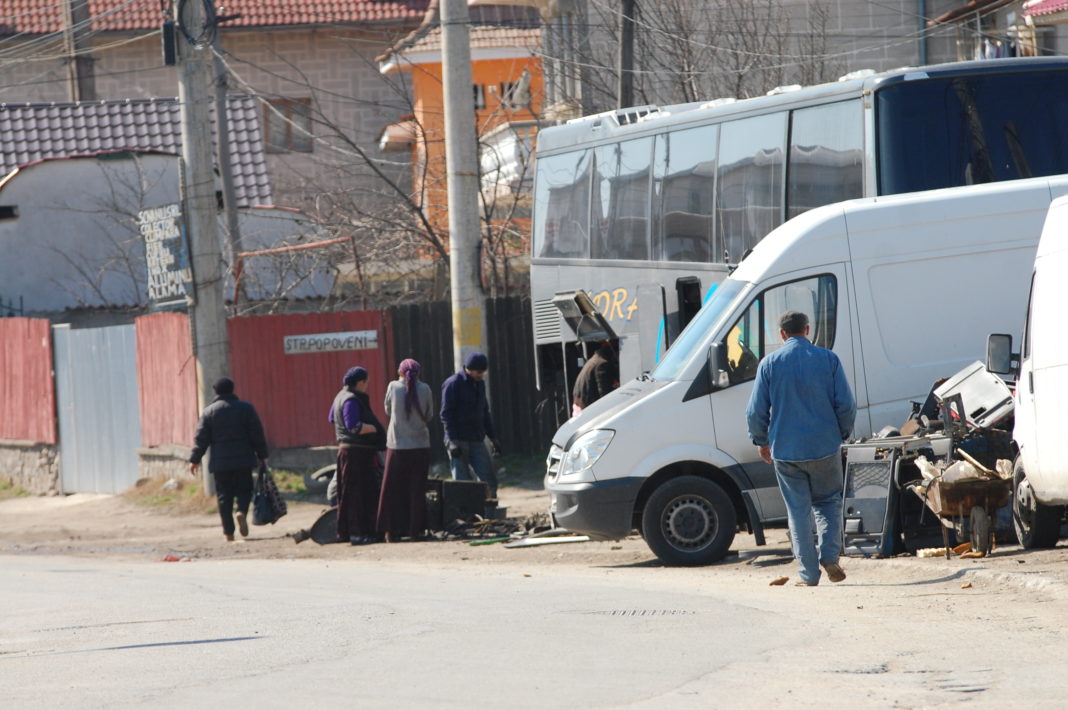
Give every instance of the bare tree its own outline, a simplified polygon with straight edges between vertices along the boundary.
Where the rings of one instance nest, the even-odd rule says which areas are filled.
[[[636,24],[636,94],[638,102],[663,105],[701,101],[722,97],[743,98],[760,95],[777,86],[789,83],[811,84],[833,79],[835,68],[826,56],[829,8],[825,0],[816,0],[798,7],[799,17],[792,17],[784,0],[660,0],[654,2],[642,1]],[[593,94],[593,102],[599,111],[614,105],[615,69],[612,60],[618,40],[619,3],[612,0],[588,0],[590,11],[590,36],[585,40],[586,51],[577,57],[589,78],[585,89]]]
[[[311,97],[307,115],[316,148],[315,167],[306,174],[293,174],[287,190],[302,197],[300,207],[314,216],[319,226],[333,237],[349,237],[349,248],[331,248],[323,254],[339,274],[339,285],[325,309],[347,306],[375,307],[408,301],[444,298],[447,294],[449,253],[446,216],[448,211],[444,159],[432,159],[434,143],[444,139],[430,133],[418,120],[405,73],[382,77],[390,93],[389,103],[412,129],[413,142],[410,162],[383,156],[352,126],[342,125],[330,110],[329,100],[337,98],[317,87],[294,66],[290,65],[295,90]],[[513,286],[511,263],[529,250],[529,180],[531,132],[524,128],[517,185],[489,185],[481,202],[483,287],[492,295],[511,293]],[[525,107],[532,122],[539,117],[530,111],[529,76],[513,89],[516,95],[502,98],[500,113],[489,116],[479,130],[482,134],[508,119],[503,109]],[[224,54],[224,60],[231,69],[241,61]],[[353,52],[353,61],[368,61],[360,53]],[[235,76],[248,92],[256,89]],[[291,130],[307,130],[293,124]]]

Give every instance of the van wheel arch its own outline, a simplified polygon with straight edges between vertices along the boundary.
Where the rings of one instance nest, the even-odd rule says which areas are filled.
[[[1017,456],[1014,462],[1013,487],[1011,502],[1013,522],[1019,544],[1025,549],[1050,548],[1055,547],[1060,537],[1060,524],[1065,511],[1064,506],[1042,504],[1033,491],[1027,478],[1021,457]]]
[[[749,519],[749,513],[742,496],[741,491],[734,479],[720,469],[707,463],[692,461],[685,461],[671,464],[661,469],[647,479],[640,490],[635,502],[633,514],[633,528],[642,531],[642,513],[650,496],[665,482],[674,478],[690,475],[704,478],[718,485],[730,498],[738,524],[752,530],[752,523]]]

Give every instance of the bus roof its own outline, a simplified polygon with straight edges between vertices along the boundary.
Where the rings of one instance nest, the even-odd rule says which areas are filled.
[[[906,67],[804,88],[784,87],[771,91],[769,95],[740,100],[723,99],[665,106],[647,105],[605,112],[570,120],[565,124],[542,129],[537,136],[537,149],[540,154],[619,138],[661,132],[667,128],[691,123],[700,124],[712,119],[778,108],[790,108],[858,96],[898,83],[923,79],[960,75],[1028,71],[1036,69],[1068,70],[1068,57],[1042,57],[1038,58],[1009,58],[949,63],[922,67]]]

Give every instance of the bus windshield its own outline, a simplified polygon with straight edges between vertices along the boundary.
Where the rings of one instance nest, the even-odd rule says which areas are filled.
[[[718,285],[703,307],[671,346],[660,363],[652,373],[653,380],[673,380],[677,378],[695,352],[706,340],[708,335],[713,332],[721,320],[727,315],[740,294],[746,291],[750,285],[748,282],[728,279]]]

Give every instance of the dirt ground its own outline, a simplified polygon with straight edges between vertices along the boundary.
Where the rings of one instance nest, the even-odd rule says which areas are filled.
[[[0,554],[58,554],[134,560],[187,560],[241,558],[280,559],[313,558],[333,559],[356,558],[418,562],[422,561],[469,560],[506,563],[546,562],[581,565],[660,565],[638,535],[621,541],[554,544],[531,548],[507,549],[500,544],[470,545],[471,540],[449,539],[442,541],[381,543],[356,547],[346,544],[320,545],[309,539],[297,544],[290,535],[310,526],[327,507],[317,503],[288,501],[288,514],[272,526],[250,526],[250,536],[231,543],[224,540],[217,513],[203,513],[205,505],[147,505],[135,502],[133,491],[118,496],[85,494],[55,497],[25,497],[0,500]],[[548,511],[548,495],[545,491],[514,487],[500,488],[500,503],[508,507],[508,517],[523,521]]]
[[[249,538],[231,543],[224,540],[217,513],[204,513],[212,501],[203,499],[161,505],[159,492],[133,489],[122,495],[81,494],[53,497],[12,497],[0,500],[0,555],[62,555],[142,562],[229,559],[306,559],[345,560],[441,566],[498,566],[532,574],[545,565],[561,568],[664,568],[637,534],[618,541],[594,541],[509,549],[500,544],[471,545],[469,540],[451,538],[441,541],[382,543],[360,546],[345,544],[320,545],[311,540],[296,543],[290,535],[310,526],[326,508],[325,504],[288,500],[288,514],[272,526],[251,526]],[[905,557],[886,560],[849,559],[846,566],[862,578],[895,580],[901,575],[972,572],[985,575],[997,585],[1041,590],[1068,599],[1068,557],[1064,541],[1056,549],[1027,551],[1008,543],[983,560]],[[766,529],[767,546],[757,547],[752,536],[739,532],[726,559],[712,567],[735,569],[752,582],[764,584],[778,576],[794,574],[786,529]],[[505,486],[500,489],[501,504],[508,507],[508,517],[521,521],[548,511],[548,494],[528,483],[528,487]]]

